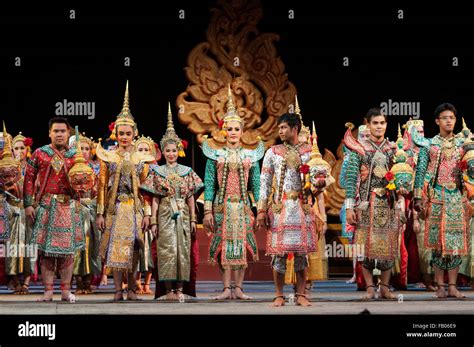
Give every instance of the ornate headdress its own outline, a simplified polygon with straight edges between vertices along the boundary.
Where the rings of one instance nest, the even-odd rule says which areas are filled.
[[[74,164],[68,173],[68,176],[70,180],[71,181],[76,174],[85,174],[89,176],[93,176],[94,172],[92,168],[88,165],[86,160],[84,157],[80,148],[80,141],[81,143],[80,136],[78,131],[78,127],[76,125],[75,129],[76,135],[75,134],[76,141],[75,142],[77,152],[75,156]]]
[[[26,148],[27,151],[27,155],[26,153],[27,158],[31,157],[31,147],[33,144],[33,139],[29,137],[24,137],[26,136],[22,135],[22,132],[18,132],[20,133],[14,137],[12,141],[12,148],[14,148],[16,142],[23,142]]]
[[[407,154],[403,149],[405,143],[401,133],[400,125],[398,125],[398,134],[396,143],[397,149],[394,159],[394,164],[390,170],[393,175],[389,181],[390,182],[386,187],[391,190],[401,187],[396,187],[394,181],[397,175],[402,174],[409,174],[411,178],[413,178],[414,172],[412,166],[407,163],[407,158],[408,160]]]
[[[166,145],[166,144],[171,142],[176,144],[176,145],[178,149],[178,153],[179,157],[185,157],[184,149],[188,148],[187,147],[187,142],[183,140],[180,139],[177,135],[175,131],[173,123],[170,103],[168,103],[168,117],[167,128],[165,134],[162,138],[160,142],[160,147],[163,152]]]
[[[318,146],[317,141],[317,136],[314,122],[313,120],[312,127],[312,132],[311,137],[312,145],[312,149],[310,157],[311,158],[308,164],[311,167],[318,165],[319,166],[326,166],[330,172],[332,168],[331,167],[329,163],[323,159]]]
[[[161,157],[161,152],[160,150],[154,141],[151,137],[146,137],[143,135],[137,139],[135,140],[134,145],[135,151],[137,151],[140,144],[144,143],[149,147],[151,155],[156,158],[157,162]]]
[[[231,88],[229,83],[228,86],[228,98],[226,106],[226,113],[223,118],[219,121],[219,127],[223,136],[227,136],[225,129],[227,126],[228,122],[235,121],[235,122],[239,122],[241,124],[243,123],[243,119],[239,116],[236,108],[233,101]]]
[[[113,126],[112,134],[110,139],[115,139],[117,134],[116,135],[116,131],[119,125],[128,125],[132,127],[134,132],[134,136],[138,136],[137,125],[130,111],[129,104],[129,97],[128,80],[127,80],[123,106],[121,111],[117,117],[115,122],[110,125]]]
[[[301,124],[301,129],[299,134],[306,138],[309,144],[311,142],[311,138],[310,140],[311,134],[310,129],[306,126],[304,125],[297,97],[296,93],[295,96],[295,106],[294,113],[299,116]]]
[[[471,134],[471,131],[467,126],[463,117],[462,118],[462,125],[463,127],[460,134],[462,136],[466,139],[468,139],[470,134]]]
[[[2,158],[0,161],[0,168],[4,168],[17,167],[19,171],[20,169],[21,171],[21,165],[19,161],[13,158],[13,155],[11,143],[11,136],[7,133],[6,129],[5,122],[3,122],[3,137],[5,142],[3,150]]]

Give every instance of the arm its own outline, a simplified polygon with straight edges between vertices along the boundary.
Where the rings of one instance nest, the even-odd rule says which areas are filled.
[[[24,196],[24,204],[25,208],[33,205],[34,201],[35,185],[38,173],[39,165],[38,153],[36,150],[28,160],[24,180],[23,192]]]
[[[97,195],[97,216],[102,215],[104,214],[105,206],[105,201],[107,186],[108,170],[107,165],[104,161],[100,160],[100,169],[98,178]]]
[[[259,215],[261,212],[266,213],[268,208],[267,204],[272,191],[272,185],[274,173],[273,153],[272,149],[268,149],[265,155],[262,166],[262,170],[260,176],[260,190],[257,208]]]
[[[191,228],[191,232],[194,233],[196,232],[197,220],[195,210],[195,200],[194,195],[192,195],[188,197],[187,202],[189,208],[190,218]]]
[[[349,209],[354,209],[355,202],[355,198],[357,193],[357,184],[360,173],[361,159],[359,155],[355,152],[351,152],[348,160],[346,176],[345,187],[346,198],[345,201],[345,206],[346,210]]]
[[[327,217],[325,207],[324,194],[318,194],[316,198],[317,199],[318,207],[319,212],[323,221],[324,221],[323,234],[327,231]]]
[[[257,162],[253,163],[250,169],[249,176],[249,180],[250,190],[252,191],[255,201],[259,202],[260,192],[260,171],[259,164],[260,163]]]
[[[419,152],[414,183],[414,198],[418,200],[422,199],[423,192],[424,180],[429,161],[429,147],[422,147]]]
[[[216,163],[214,160],[208,159],[206,163],[204,182],[205,187],[204,194],[204,210],[205,214],[212,213],[212,205],[215,197],[216,191],[216,184],[217,178]]]

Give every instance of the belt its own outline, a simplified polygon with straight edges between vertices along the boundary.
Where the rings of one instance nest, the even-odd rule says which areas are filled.
[[[284,197],[286,197],[286,199],[294,200],[298,200],[301,194],[301,193],[297,191],[289,190],[284,193]]]
[[[68,202],[72,198],[68,195],[60,194],[54,194],[46,193],[43,198],[46,198],[51,197],[51,199],[54,199],[59,202],[62,203]]]
[[[117,196],[117,200],[121,202],[126,202],[132,199],[134,199],[134,195],[132,194],[127,194],[123,193],[125,194],[120,194]]]
[[[447,182],[449,183],[436,184],[436,186],[437,186],[449,189],[449,190],[453,190],[457,188],[457,184],[454,182]]]
[[[386,193],[386,188],[374,188],[373,191],[374,192],[379,196],[384,196]]]

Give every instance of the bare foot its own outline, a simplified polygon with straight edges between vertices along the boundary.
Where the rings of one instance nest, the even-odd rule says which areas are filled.
[[[423,282],[419,282],[415,284],[415,287],[418,288],[422,289],[426,288],[426,286]]]
[[[103,275],[101,279],[101,281],[99,285],[102,286],[106,286],[108,284],[108,280],[107,275]]]
[[[429,284],[428,286],[427,284],[427,290],[435,292],[440,288],[436,285]]]
[[[240,286],[235,286],[235,296],[237,299],[244,300],[249,300],[253,299],[253,298],[245,294]]]
[[[218,295],[220,296],[215,297],[215,300],[220,300],[231,299],[232,297],[232,292],[230,287],[224,287],[222,294]]]
[[[65,301],[71,303],[75,303],[76,299],[75,295],[73,294],[68,290],[62,290],[61,293],[61,301]]]
[[[306,295],[298,294],[297,295],[296,305],[305,307],[312,306],[312,305],[307,298]]]
[[[115,292],[113,301],[122,301],[124,300],[123,295],[123,291],[121,290],[116,290]]]
[[[143,288],[140,282],[137,282],[135,292],[138,294],[144,294]]]
[[[281,307],[285,305],[285,298],[282,294],[282,296],[276,296],[273,300],[272,307]]]
[[[458,290],[456,285],[454,284],[449,284],[448,287],[448,292],[447,297],[461,299],[467,297],[464,295]]]
[[[436,291],[435,295],[432,297],[437,298],[446,298],[446,295],[445,286],[441,284],[442,285],[439,285],[437,290]]]
[[[346,283],[351,284],[351,283],[355,283],[356,281],[356,277],[354,274],[353,277],[346,281]]]
[[[42,297],[36,300],[39,302],[51,302],[53,298],[53,295],[54,291],[52,290],[49,290],[45,291]]]
[[[373,285],[368,285],[366,289],[367,292],[365,296],[361,298],[364,300],[371,300],[375,298],[375,286]]]
[[[127,295],[127,301],[140,301],[143,299],[138,298],[136,291],[130,290],[128,290]]]
[[[153,293],[150,288],[150,284],[145,284],[143,288],[143,294],[153,294]]]
[[[397,297],[394,293],[390,292],[390,288],[389,286],[382,283],[380,283],[380,298],[392,300],[392,299],[396,299]]]
[[[175,300],[177,298],[173,290],[169,290],[171,291],[167,291],[166,295],[166,299],[169,300]]]

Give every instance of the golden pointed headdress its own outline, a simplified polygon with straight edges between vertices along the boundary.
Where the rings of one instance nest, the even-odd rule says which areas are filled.
[[[157,148],[155,147],[155,143],[153,139],[150,137],[146,137],[143,135],[142,135],[137,139],[136,139],[134,143],[134,147],[135,151],[138,151],[138,148],[140,144],[144,143],[149,147],[151,155],[154,157],[157,157]],[[161,154],[160,152],[160,156],[161,158]],[[159,158],[156,159],[159,160]]]
[[[69,179],[71,180],[74,175],[78,174],[82,174],[93,175],[94,173],[93,169],[88,165],[86,160],[84,157],[80,148],[80,136],[78,131],[78,127],[76,125],[75,130],[75,144],[77,153],[76,153],[74,161],[74,164],[68,173]]]
[[[395,164],[392,166],[391,170],[393,174],[402,173],[409,173],[413,175],[414,172],[412,167],[407,162],[407,153],[403,150],[404,144],[404,140],[401,133],[400,124],[398,124],[398,132],[397,139],[396,143],[397,149],[394,159]]]
[[[228,99],[226,105],[226,113],[223,118],[224,122],[224,127],[225,129],[227,123],[233,121],[241,123],[243,122],[243,119],[239,116],[236,108],[233,101],[232,91],[229,83],[228,86]]]
[[[304,125],[301,113],[300,107],[298,101],[297,96],[295,93],[295,98],[294,113],[299,116],[301,124],[301,129],[299,135],[303,136],[307,141],[309,144],[311,141],[310,136],[311,138],[311,133],[309,127],[308,127]]]
[[[329,163],[323,159],[318,146],[317,140],[317,136],[314,121],[312,123],[312,132],[311,137],[312,145],[311,158],[308,164],[310,167],[319,166],[325,166],[328,168],[329,172],[331,171],[331,167]]]
[[[23,142],[24,142],[26,138],[23,134],[22,136],[22,132],[18,132],[20,133],[14,137],[12,141],[12,147],[14,147],[16,142],[20,141]]]
[[[167,128],[165,134],[162,138],[160,142],[160,146],[162,151],[164,152],[165,145],[171,142],[176,144],[179,154],[180,158],[185,156],[184,151],[183,141],[178,137],[175,131],[173,122],[172,117],[172,115],[170,103],[168,103],[168,115]]]
[[[2,159],[0,161],[0,168],[17,167],[18,167],[18,170],[21,170],[21,165],[19,161],[14,159],[13,156],[11,141],[11,137],[7,132],[5,124],[5,122],[3,122],[3,130],[4,146],[2,155]]]
[[[131,126],[134,130],[135,134],[133,135],[137,136],[138,135],[137,126],[132,115],[130,111],[129,104],[129,93],[128,80],[127,80],[125,93],[124,98],[123,106],[121,111],[117,117],[115,123],[115,127],[114,132],[120,124],[121,125],[127,125]]]

